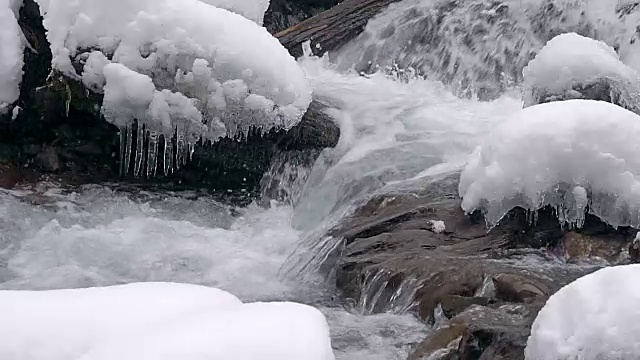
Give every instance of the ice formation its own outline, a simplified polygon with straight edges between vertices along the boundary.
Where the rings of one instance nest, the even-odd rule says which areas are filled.
[[[604,42],[581,36],[575,33],[565,33],[553,38],[523,70],[524,82],[524,101],[527,106],[537,104],[536,99],[548,95],[563,96],[563,98],[578,98],[582,96],[574,90],[574,86],[585,86],[592,85],[602,80],[606,80],[622,92],[621,96],[626,97],[626,102],[633,102],[632,98],[637,97],[639,92],[637,87],[638,77],[636,71],[621,62],[619,57],[615,50]]]
[[[235,0],[199,0],[201,1],[219,8],[222,8],[241,15],[246,18],[255,22],[261,26],[263,23],[264,15],[268,8],[271,0],[241,0],[243,1]]]
[[[640,309],[638,305],[640,298],[640,290],[637,285],[637,280],[640,275],[640,264],[605,268],[585,276],[564,287],[550,298],[535,320],[525,351],[525,360],[565,360],[576,359],[587,360],[610,359],[637,359],[640,353]]]
[[[166,143],[165,149],[178,146],[175,166],[180,166],[188,156],[196,139],[214,140],[223,135],[235,135],[252,127],[289,129],[299,122],[311,100],[311,91],[304,73],[282,45],[263,28],[241,16],[197,0],[80,0],[72,2],[65,0],[38,0],[45,14],[44,22],[53,54],[53,68],[74,79],[81,80],[89,89],[106,92],[102,110],[107,120],[121,127],[123,153],[129,151],[135,138],[142,142],[147,136],[150,140],[148,165],[158,160],[153,152],[162,134]],[[141,173],[142,154],[136,154],[134,173]],[[142,123],[134,138],[131,127],[135,121]],[[169,141],[176,133],[177,137],[173,144]],[[82,71],[78,74],[76,65],[81,65]],[[128,164],[123,164],[125,173],[129,170]],[[137,152],[144,146],[135,146]]]
[[[188,360],[203,359],[279,359],[334,360],[325,316],[312,307],[291,303],[259,303],[243,304],[235,296],[220,290],[195,285],[164,283],[139,283],[101,288],[41,291],[0,291],[0,315],[3,320],[0,326],[0,358],[7,360],[45,359],[52,360],[147,359],[151,360],[174,359]]]
[[[460,178],[459,193],[463,199],[462,208],[468,213],[478,209],[483,210],[488,225],[495,225],[511,208],[519,206],[525,209],[535,211],[547,205],[554,207],[561,223],[580,227],[583,223],[586,210],[613,226],[640,226],[640,159],[637,155],[640,151],[640,116],[610,103],[590,100],[568,100],[537,105],[524,109],[509,120],[499,125],[470,156]]]
[[[0,57],[0,114],[4,114],[9,110],[9,106],[17,100],[19,95],[19,88],[22,76],[23,56],[24,46],[22,42],[22,33],[17,21],[16,15],[16,11],[19,7],[21,1],[11,0],[0,0],[0,42],[1,46]]]

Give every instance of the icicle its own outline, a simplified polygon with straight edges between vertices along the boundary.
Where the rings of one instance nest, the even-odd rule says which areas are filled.
[[[149,134],[149,147],[148,151],[147,172],[147,178],[155,177],[156,173],[157,164],[158,146],[158,142],[159,134],[155,131],[151,131]]]
[[[130,163],[133,143],[133,133],[131,125],[126,127],[127,130],[125,150],[124,161],[124,176],[127,176],[130,167]]]
[[[179,129],[177,135],[176,163],[176,169],[178,169],[183,165],[185,164],[184,153],[184,134],[181,134]]]
[[[126,141],[127,131],[126,127],[120,127],[119,130],[119,140],[120,146],[119,150],[120,164],[119,162],[120,170],[120,176],[124,176],[125,164],[124,166],[125,153]]]
[[[171,167],[172,149],[171,139],[165,134],[164,139],[165,144],[163,153],[164,175],[167,176],[169,175]]]
[[[195,145],[189,142],[188,145],[188,160],[190,163],[193,159],[193,155],[195,150]]]
[[[143,150],[144,138],[144,133],[143,129],[142,124],[138,123],[137,132],[137,142],[135,158],[134,169],[134,176],[137,177],[141,175],[141,171],[143,160],[143,156],[144,148]]]

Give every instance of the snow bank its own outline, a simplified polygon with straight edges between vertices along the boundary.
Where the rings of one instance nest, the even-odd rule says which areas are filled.
[[[288,303],[265,303],[243,304],[234,296],[221,290],[193,285],[165,283],[139,283],[112,287],[45,291],[0,291],[0,338],[0,358],[7,360],[45,359],[54,360],[143,359],[155,360],[170,359],[288,359],[333,360],[328,328],[325,317],[317,310],[304,305]]]
[[[263,24],[264,15],[268,8],[271,0],[241,0],[243,1],[235,0],[199,0],[201,1],[219,8],[225,9],[238,14],[261,25]]]
[[[290,128],[299,122],[311,100],[311,91],[304,73],[282,45],[263,28],[241,16],[196,0],[79,0],[71,2],[67,0],[38,0],[45,13],[44,25],[47,29],[53,55],[53,67],[66,75],[83,81],[87,87],[99,91],[103,86],[106,96],[102,109],[109,121],[120,126],[133,123],[134,119],[140,119],[148,128],[167,134],[167,129],[174,129],[214,139],[227,133],[233,135],[252,126]],[[142,86],[142,82],[147,85],[126,90],[126,94],[113,94],[135,84]],[[84,64],[81,74],[76,73],[73,63]]]
[[[5,114],[8,110],[9,106],[17,100],[19,96],[19,88],[22,76],[23,56],[24,47],[21,38],[21,30],[18,24],[15,12],[19,6],[20,2],[13,0],[0,0],[0,86],[0,114]]]
[[[640,289],[637,285],[637,280],[640,275],[640,264],[606,268],[585,276],[566,286],[550,298],[535,320],[525,352],[525,360],[563,360],[576,359],[587,360],[610,359],[638,359],[640,352]]]
[[[478,209],[482,210],[489,225],[494,225],[512,208],[518,206],[532,211],[547,205],[555,206],[560,222],[579,226],[583,223],[585,209],[613,226],[640,226],[640,144],[637,140],[640,136],[640,116],[610,103],[588,100],[569,100],[538,105],[524,109],[512,118],[498,126],[471,155],[461,177],[459,188],[463,209],[468,213]]]
[[[615,50],[604,42],[581,36],[575,33],[565,33],[555,37],[546,44],[537,55],[523,70],[524,84],[525,105],[529,106],[538,103],[537,98],[553,95],[565,98],[581,98],[580,93],[575,94],[574,86],[579,85],[584,87],[606,79],[622,88],[636,87],[638,79],[636,72],[621,61]]]

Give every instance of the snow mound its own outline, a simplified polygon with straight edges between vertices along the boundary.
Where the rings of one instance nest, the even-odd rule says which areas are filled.
[[[611,359],[638,359],[640,352],[640,290],[637,285],[637,280],[640,275],[640,264],[605,268],[585,276],[564,287],[550,298],[535,320],[525,351],[525,360],[566,360],[575,359],[588,360]]]
[[[536,105],[522,110],[512,118],[498,126],[471,155],[461,176],[458,192],[463,199],[462,208],[468,213],[481,209],[489,226],[495,225],[511,208],[518,207],[535,211],[547,205],[554,207],[561,223],[580,227],[583,223],[586,210],[613,226],[627,226],[640,227],[640,156],[640,144],[637,140],[640,136],[640,116],[610,103],[590,100],[569,100]]]
[[[3,320],[0,326],[0,358],[7,360],[45,359],[52,360],[147,359],[151,360],[174,359],[288,359],[333,360],[328,328],[325,318],[318,310],[304,305],[289,303],[265,303],[243,304],[234,296],[221,290],[194,285],[165,283],[138,283],[111,287],[44,291],[0,291],[0,316]]]
[[[523,69],[524,83],[524,98],[525,106],[535,105],[542,99],[554,100],[553,96],[565,99],[583,97],[574,87],[583,88],[604,81],[610,83],[622,97],[626,98],[628,102],[634,103],[633,97],[639,95],[637,86],[638,78],[636,71],[621,62],[619,57],[613,48],[601,41],[596,40],[573,33],[565,33],[555,37],[544,46],[533,60]]]
[[[271,0],[241,0],[243,1],[235,0],[199,0],[203,2],[219,8],[225,9],[238,14],[261,25],[263,25],[264,15],[268,8]]]
[[[102,109],[107,120],[119,126],[129,125],[139,119],[148,129],[172,135],[171,129],[196,137],[201,136],[213,140],[222,135],[234,135],[255,126],[268,129],[273,127],[289,129],[299,122],[311,100],[311,91],[304,73],[282,45],[263,28],[241,16],[196,0],[79,0],[71,2],[67,0],[38,0],[45,13],[44,25],[47,29],[53,55],[53,68],[74,79],[81,80],[89,89],[106,92]]]
[[[22,33],[17,21],[15,11],[20,3],[14,0],[0,0],[0,106],[0,114],[4,114],[9,110],[9,106],[15,102],[19,96],[19,88],[22,77],[23,55],[24,48],[21,37]]]

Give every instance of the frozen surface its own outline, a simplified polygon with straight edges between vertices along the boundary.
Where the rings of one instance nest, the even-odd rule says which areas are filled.
[[[270,0],[244,0],[240,1],[236,0],[199,0],[216,7],[222,8],[241,15],[246,18],[255,22],[262,26],[264,15],[270,4]]]
[[[53,55],[53,68],[71,77],[80,79],[94,91],[118,92],[137,84],[120,95],[106,97],[102,109],[109,121],[120,126],[133,124],[134,119],[140,119],[151,130],[170,135],[175,129],[191,138],[203,136],[211,140],[226,134],[234,135],[252,126],[290,128],[299,122],[311,100],[311,92],[304,74],[287,50],[261,26],[241,16],[196,0],[118,0],[106,2],[101,0],[39,0],[45,14],[44,24],[47,29]],[[73,64],[82,64],[82,73],[77,73]],[[243,10],[247,6],[257,2],[241,2]]]
[[[566,286],[552,296],[538,315],[532,327],[532,332],[525,351],[525,360],[570,360],[574,359],[587,360],[609,359],[614,360],[637,359],[640,352],[640,309],[637,305],[640,300],[640,291],[637,285],[637,280],[640,275],[640,264],[605,268],[585,276]]]
[[[566,33],[555,37],[546,44],[523,71],[524,76],[525,104],[531,105],[535,103],[533,98],[540,95],[549,94],[555,95],[570,94],[575,85],[587,86],[595,83],[600,80],[605,79],[624,88],[637,88],[638,78],[636,71],[621,62],[618,55],[613,48],[601,41],[595,40],[573,33]],[[637,95],[637,90],[626,96]]]
[[[497,127],[471,155],[461,176],[459,192],[463,198],[462,207],[467,213],[479,209],[484,212],[488,223],[493,226],[512,208],[518,206],[530,210],[536,210],[546,205],[554,206],[561,222],[580,227],[584,219],[585,208],[612,226],[640,226],[640,161],[637,156],[640,146],[635,140],[640,134],[640,119],[637,115],[610,103],[587,100],[570,100],[537,105],[525,109]]]
[[[22,1],[8,0],[0,0],[0,42],[1,46],[0,57],[0,114],[4,114],[9,110],[8,107],[18,99],[22,77],[23,55],[24,46],[21,39],[22,33],[17,21],[15,9],[17,10]]]
[[[328,327],[324,316],[317,310],[309,306],[291,303],[261,303],[243,304],[233,295],[216,289],[192,285],[164,283],[137,283],[103,288],[39,291],[0,291],[0,315],[3,319],[0,331],[3,340],[0,344],[0,355],[5,360],[45,359],[52,360],[147,359],[151,360],[220,358],[239,359],[288,359],[333,360]]]

